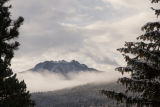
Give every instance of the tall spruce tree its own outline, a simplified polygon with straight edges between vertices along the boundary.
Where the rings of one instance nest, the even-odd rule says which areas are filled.
[[[156,21],[158,22],[150,22],[143,26],[142,29],[145,33],[138,37],[137,38],[137,42],[126,42],[124,48],[121,48],[117,50],[124,54],[123,55],[127,63],[127,67],[122,67],[116,68],[116,70],[122,73],[131,73],[130,77],[125,77],[118,79],[118,83],[119,83],[125,86],[126,92],[124,93],[120,92],[120,93],[114,91],[110,91],[102,90],[102,93],[106,95],[109,98],[116,100],[116,101],[126,103],[126,105],[141,107],[147,106],[150,107],[160,107],[160,22]],[[155,15],[158,17],[160,14],[160,9],[156,9],[152,8],[155,12]],[[151,3],[159,3],[160,1],[160,0],[151,0]],[[136,94],[133,96],[128,96],[131,95],[126,93],[131,93]]]
[[[13,73],[10,67],[11,65],[11,59],[13,58],[14,54],[14,50],[18,49],[19,43],[20,42],[15,41],[15,38],[17,38],[19,34],[18,30],[24,19],[22,18],[24,17],[20,17],[16,20],[12,20],[10,11],[9,11],[12,6],[7,4],[7,2],[10,0],[0,0],[0,107],[30,107],[34,106],[34,102],[30,99],[30,95],[29,91],[26,90],[26,85],[23,80],[21,82],[16,78],[16,74],[13,74]]]

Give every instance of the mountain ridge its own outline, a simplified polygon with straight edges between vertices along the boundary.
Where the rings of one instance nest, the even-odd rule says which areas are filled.
[[[89,68],[87,65],[79,63],[78,61],[74,60],[73,60],[69,62],[64,60],[59,60],[61,61],[47,61],[41,62],[37,64],[31,69],[29,70],[35,72],[36,72],[40,71],[45,70],[52,72],[61,73],[76,72],[82,71],[86,72],[84,71],[99,71],[93,68]]]

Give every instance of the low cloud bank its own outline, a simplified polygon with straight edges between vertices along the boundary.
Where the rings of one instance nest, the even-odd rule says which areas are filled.
[[[65,75],[63,75],[59,73],[55,73],[47,71],[36,72],[28,71],[23,73],[18,73],[17,75],[19,79],[20,80],[24,80],[26,82],[28,90],[32,91],[30,92],[35,92],[52,91],[66,88],[73,87],[80,85],[84,85],[90,83],[100,83],[104,82],[108,83],[116,80],[122,75],[116,72],[80,72],[74,73],[76,72],[69,73]]]

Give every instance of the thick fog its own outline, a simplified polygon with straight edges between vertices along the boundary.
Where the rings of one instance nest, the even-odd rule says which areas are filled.
[[[47,71],[36,72],[26,71],[28,72],[18,73],[17,75],[19,79],[20,80],[24,80],[26,82],[28,90],[32,92],[36,92],[51,91],[67,88],[74,87],[80,85],[84,85],[90,83],[100,83],[104,82],[108,83],[114,81],[115,81],[122,75],[115,71],[111,72],[85,72],[69,73],[65,75],[63,75],[59,73],[55,73]]]

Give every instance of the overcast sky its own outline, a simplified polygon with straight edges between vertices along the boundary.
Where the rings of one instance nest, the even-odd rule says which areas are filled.
[[[149,0],[11,0],[11,4],[13,5],[12,12],[13,19],[19,16],[23,16],[25,19],[24,23],[20,30],[20,35],[18,40],[20,41],[21,45],[14,58],[12,61],[12,66],[13,70],[17,72],[26,70],[32,68],[36,64],[43,61],[48,60],[65,60],[69,61],[75,59],[82,63],[86,64],[90,67],[105,71],[112,70],[116,67],[124,64],[123,59],[120,53],[116,51],[116,49],[122,47],[125,41],[135,41],[135,38],[142,33],[140,29],[146,22],[151,21],[156,18],[153,13],[150,9],[151,6]]]

